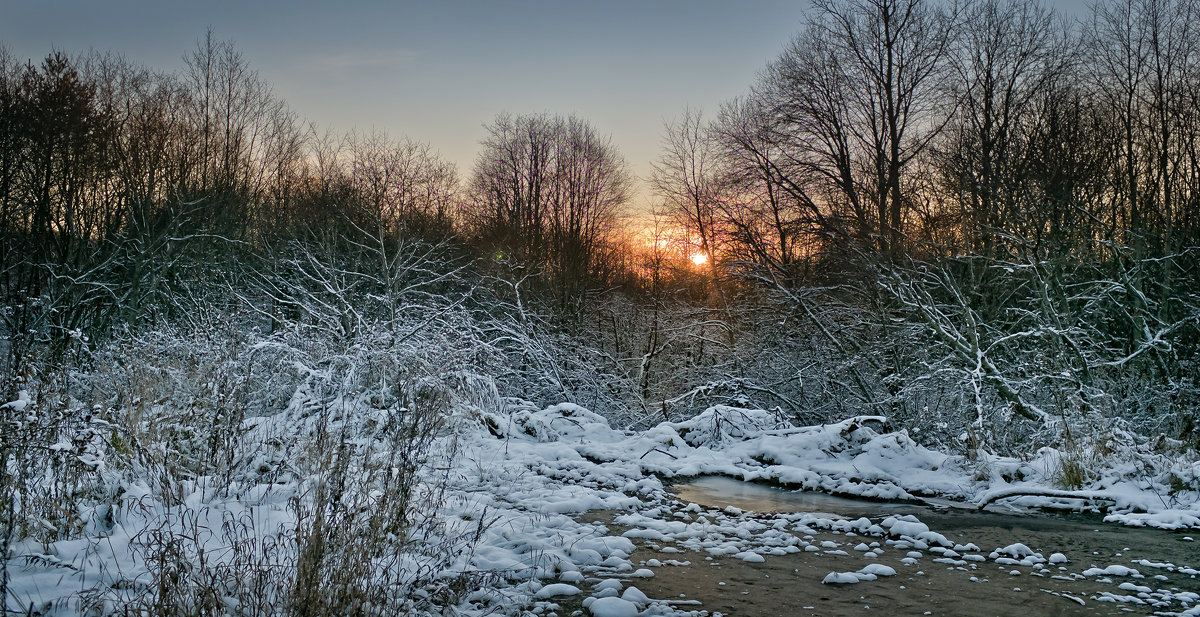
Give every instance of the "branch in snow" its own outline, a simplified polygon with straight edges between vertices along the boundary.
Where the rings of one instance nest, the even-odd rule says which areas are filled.
[[[984,494],[977,499],[977,508],[981,510],[987,506],[999,500],[1015,497],[1030,496],[1075,499],[1090,501],[1107,501],[1114,502],[1118,501],[1118,497],[1105,491],[1076,491],[1060,490],[1041,487],[1008,487],[991,491]]]

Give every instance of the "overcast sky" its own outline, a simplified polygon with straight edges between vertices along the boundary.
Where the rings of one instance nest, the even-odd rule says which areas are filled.
[[[428,142],[468,175],[486,123],[501,111],[574,113],[590,121],[603,134],[609,134],[639,176],[645,177],[658,154],[662,125],[689,106],[713,115],[721,102],[745,92],[760,71],[798,30],[808,3],[804,0],[475,1],[371,2],[200,0],[190,2],[110,0],[0,0],[0,41],[18,56],[40,60],[50,49],[115,51],[155,69],[175,70],[211,26],[217,39],[232,40],[256,69],[299,114],[323,127],[378,129]],[[637,199],[642,206],[648,197],[643,190]]]

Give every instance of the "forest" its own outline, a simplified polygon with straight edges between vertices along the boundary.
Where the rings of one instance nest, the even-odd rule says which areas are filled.
[[[537,409],[566,402],[596,413],[617,428],[636,431],[690,419],[715,406],[769,411],[799,427],[878,415],[922,446],[975,461],[1058,452],[1053,476],[1060,490],[1091,488],[1109,459],[1195,461],[1200,442],[1200,3],[1195,0],[1102,0],[1076,20],[1033,0],[814,0],[806,22],[738,97],[713,110],[683,110],[664,126],[651,177],[654,211],[632,210],[636,178],[603,127],[575,115],[520,109],[494,116],[471,169],[458,169],[429,144],[378,132],[332,133],[297,116],[235,46],[211,32],[186,54],[184,70],[163,73],[111,53],[50,50],[44,59],[20,59],[0,47],[0,399],[0,552],[6,563],[0,590],[9,612],[48,615],[67,608],[29,605],[9,574],[26,548],[104,535],[124,507],[168,512],[173,523],[143,529],[132,562],[154,564],[144,586],[75,585],[77,614],[394,614],[393,610],[444,610],[495,573],[447,580],[441,570],[379,567],[381,545],[448,557],[461,550],[434,527],[451,436],[474,420],[498,435],[506,429],[471,411],[520,401]],[[235,556],[228,580],[176,523],[198,513],[196,496],[249,499],[255,488],[290,483],[299,488],[283,502],[294,522],[268,551]],[[1200,476],[1174,471],[1164,483],[1175,493],[1200,492]],[[266,433],[251,428],[287,416]]]

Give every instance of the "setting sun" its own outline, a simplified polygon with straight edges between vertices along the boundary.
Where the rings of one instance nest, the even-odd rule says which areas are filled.
[[[692,263],[697,266],[701,266],[707,263],[708,259],[707,255],[703,252],[699,252],[694,254],[690,258]]]

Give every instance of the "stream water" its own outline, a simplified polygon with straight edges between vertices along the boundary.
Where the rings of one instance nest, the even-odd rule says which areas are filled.
[[[724,476],[702,476],[674,486],[674,493],[683,501],[710,507],[721,508],[732,506],[745,510],[763,513],[807,512],[845,517],[880,516],[923,512],[913,504],[881,502],[848,498],[810,491],[791,491],[760,483],[746,482]]]
[[[849,615],[989,615],[1027,617],[1046,615],[1199,615],[1200,582],[1195,569],[1200,567],[1200,544],[1191,540],[1200,533],[1133,528],[1102,523],[1099,517],[981,511],[965,508],[883,503],[792,491],[720,477],[702,477],[673,487],[680,500],[718,509],[729,506],[760,513],[811,512],[831,517],[870,518],[876,522],[889,515],[911,515],[957,544],[975,543],[984,557],[994,549],[1019,542],[1042,554],[1063,553],[1070,561],[1044,569],[998,564],[992,559],[955,564],[934,562],[939,555],[929,550],[915,564],[902,562],[908,551],[887,544],[883,553],[869,561],[849,549],[857,541],[884,540],[867,537],[850,538],[828,531],[809,540],[815,544],[832,539],[847,551],[821,551],[767,557],[764,563],[750,563],[727,556],[714,557],[695,552],[683,554],[657,551],[645,544],[638,559],[675,560],[686,565],[658,568],[655,577],[637,583],[651,597],[701,602],[700,609],[740,616]],[[856,571],[871,561],[895,568],[897,575],[845,586],[821,583],[829,572]],[[1120,565],[1139,570],[1141,577],[1083,574],[1087,569]]]

